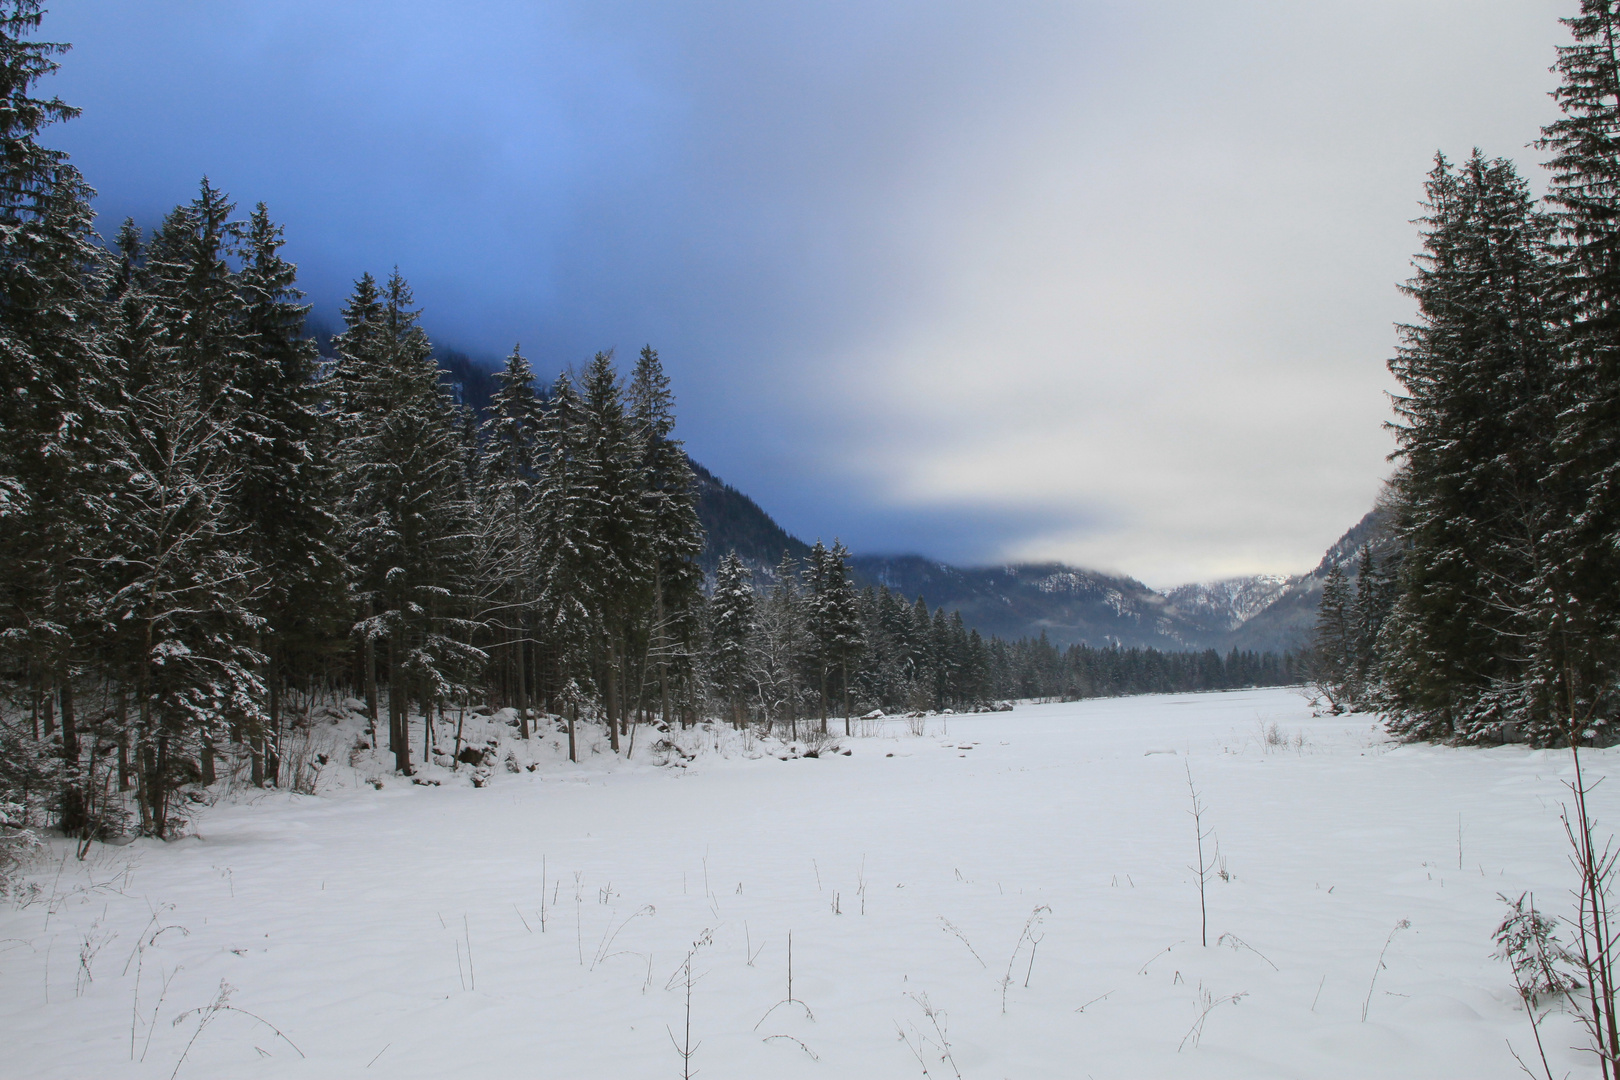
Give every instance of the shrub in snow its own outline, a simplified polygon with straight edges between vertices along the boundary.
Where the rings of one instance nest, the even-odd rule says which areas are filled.
[[[32,830],[5,826],[0,828],[0,899],[29,900],[38,892],[38,886],[23,881],[23,875],[29,865],[46,851],[45,845]]]
[[[1530,894],[1524,893],[1511,902],[1505,895],[1497,894],[1510,910],[1493,935],[1498,948],[1494,955],[1510,964],[1519,993],[1532,1006],[1542,996],[1566,993],[1580,988],[1581,982],[1567,969],[1575,960],[1555,934],[1556,922],[1538,911]]]

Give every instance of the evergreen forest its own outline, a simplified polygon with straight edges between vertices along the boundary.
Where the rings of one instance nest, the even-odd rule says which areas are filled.
[[[8,825],[52,823],[85,842],[131,831],[164,838],[183,826],[182,802],[227,775],[261,786],[295,785],[304,765],[288,744],[324,701],[361,702],[372,747],[387,747],[398,774],[410,776],[432,750],[430,718],[457,710],[515,709],[522,739],[540,724],[598,725],[619,753],[639,723],[692,725],[705,718],[817,731],[870,710],[983,710],[1008,697],[1075,697],[1282,683],[1298,677],[1282,657],[1234,651],[1179,654],[985,639],[954,614],[855,583],[842,545],[799,547],[757,577],[734,552],[706,565],[694,469],[675,434],[674,395],[657,353],[647,347],[624,372],[608,352],[542,386],[519,348],[475,395],[453,395],[400,272],[356,280],[328,349],[318,349],[281,230],[263,203],[244,213],[208,181],[148,231],[127,220],[109,241],[96,232],[92,189],[66,156],[40,141],[46,127],[77,115],[68,103],[32,95],[68,47],[33,39],[43,19],[38,0],[0,2],[0,651],[0,800]]]

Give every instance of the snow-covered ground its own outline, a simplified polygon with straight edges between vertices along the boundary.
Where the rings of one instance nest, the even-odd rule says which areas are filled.
[[[59,844],[36,872],[38,902],[0,910],[0,1077],[253,1077],[680,1077],[687,997],[678,972],[691,955],[691,1069],[706,1078],[891,1077],[933,1077],[1515,1077],[1530,1034],[1505,964],[1491,957],[1503,894],[1534,890],[1542,907],[1564,913],[1571,881],[1558,816],[1568,752],[1393,746],[1367,717],[1314,718],[1297,694],[1269,690],[1018,707],[1013,713],[932,718],[919,738],[898,719],[830,754],[778,761],[782,746],[701,729],[683,733],[691,757],[652,750],[645,731],[631,763],[594,753],[569,766],[552,731],[475,789],[461,771],[429,770],[439,787],[382,776],[365,755],[327,767],[320,796],[253,793],[199,809],[188,839],[99,848],[81,865]],[[1208,884],[1208,946],[1200,944],[1189,767],[1227,874]],[[1595,1075],[1569,1019],[1554,1015],[1546,1029],[1555,1074]],[[1606,826],[1620,820],[1620,790],[1595,800]],[[1620,757],[1594,750],[1588,765],[1606,772]],[[354,737],[348,722],[329,727],[337,747]],[[1287,746],[1268,745],[1263,731],[1275,723]],[[791,933],[793,1001],[785,1003]]]

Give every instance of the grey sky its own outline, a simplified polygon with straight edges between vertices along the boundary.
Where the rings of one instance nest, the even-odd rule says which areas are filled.
[[[808,538],[840,536],[857,551],[912,551],[968,563],[1043,557],[1132,573],[1155,585],[1255,571],[1300,571],[1368,508],[1388,465],[1386,358],[1410,305],[1395,289],[1408,275],[1422,180],[1435,150],[1513,155],[1540,186],[1529,143],[1553,113],[1549,67],[1574,0],[1358,0],[1354,2],[968,3],[470,3],[187,0],[63,0],[48,17],[45,36],[76,43],[54,88],[86,115],[54,133],[100,190],[106,231],[128,213],[147,223],[192,193],[203,172],[245,206],[262,199],[285,225],[311,299],[330,318],[352,278],[398,265],[415,287],[435,339],[494,360],[518,340],[544,373],[614,345],[624,357],[652,342],[676,378],[682,433],[695,456]]]

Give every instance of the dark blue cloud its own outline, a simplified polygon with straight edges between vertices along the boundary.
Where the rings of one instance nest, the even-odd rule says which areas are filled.
[[[994,561],[1007,551],[1096,560],[1144,575],[1248,558],[1197,550],[1256,511],[1211,484],[1199,505],[1177,493],[1179,523],[1096,547],[1110,523],[1151,518],[1120,494],[1139,490],[1143,500],[1169,501],[1150,481],[1092,488],[1074,477],[1080,457],[1034,436],[1065,423],[1102,429],[1079,414],[1034,420],[1008,407],[977,414],[962,370],[995,390],[1009,355],[1019,354],[1018,378],[1037,414],[1096,366],[1104,389],[1137,362],[1120,343],[1137,327],[1174,325],[1158,307],[1176,274],[1230,292],[1240,276],[1256,308],[1315,273],[1324,281],[1316,296],[1351,295],[1325,266],[1384,295],[1411,245],[1407,224],[1423,162],[1436,139],[1414,106],[1414,85],[1437,94],[1447,132],[1484,117],[1522,144],[1534,128],[1477,87],[1503,85],[1502,101],[1533,97],[1506,76],[1525,69],[1544,82],[1545,60],[1521,44],[1548,13],[1524,12],[1519,0],[1445,0],[1431,16],[1405,0],[1314,6],[1013,0],[64,0],[47,18],[45,36],[75,44],[53,88],[85,115],[53,134],[99,190],[106,232],[126,215],[148,224],[189,197],[204,174],[245,206],[263,200],[287,230],[289,251],[319,315],[331,319],[360,272],[400,266],[437,341],[492,360],[520,341],[538,369],[550,372],[615,346],[623,357],[652,342],[668,362],[680,401],[681,432],[699,458],[804,535],[840,535],[855,549]],[[1361,301],[1303,318],[1302,340],[1262,341],[1254,350],[1274,366],[1343,349],[1359,333],[1368,374],[1355,385],[1380,410],[1380,353],[1392,310]],[[1345,415],[1342,426],[1371,431],[1322,507],[1272,548],[1303,565],[1359,514],[1383,468],[1378,416]],[[999,477],[955,491],[938,463],[975,455],[955,439],[959,429],[990,445],[1027,445],[1000,476],[1017,476],[1018,498],[998,496]],[[1117,403],[1176,384],[1163,375],[1207,353],[1204,327],[1157,344],[1139,389],[1119,384]],[[1287,172],[1312,152],[1333,158],[1317,168],[1383,230],[1368,231]],[[1312,253],[1308,274],[1284,267],[1281,288],[1247,268],[1276,264],[1276,247]],[[1145,418],[1139,437],[1151,446],[1184,437]],[[964,343],[940,376],[918,357]],[[1274,247],[1229,251],[1224,236],[1256,237]],[[1243,221],[1214,241],[1195,224]],[[1117,246],[1139,233],[1159,230],[1139,253]],[[1075,297],[1116,296],[1081,316]],[[1295,221],[1332,226],[1296,242]],[[1273,186],[1248,182],[1244,170],[1269,170]],[[1255,340],[1247,325],[1225,330],[1239,345]],[[1486,4],[1497,21],[1460,18]]]

